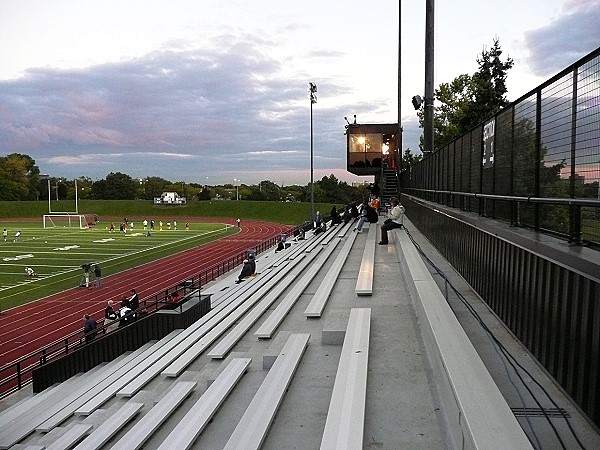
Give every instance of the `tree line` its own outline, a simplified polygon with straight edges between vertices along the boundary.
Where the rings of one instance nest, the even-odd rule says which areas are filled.
[[[33,158],[27,155],[14,153],[0,158],[0,200],[17,201],[47,201],[49,197],[53,200],[75,199],[75,191],[77,187],[77,198],[99,200],[152,200],[165,192],[175,192],[191,201],[239,199],[254,201],[292,201],[309,202],[311,198],[311,185],[302,186],[298,185],[280,186],[268,179],[254,185],[242,184],[236,187],[232,184],[212,185],[179,181],[173,182],[157,176],[149,176],[139,179],[120,172],[110,173],[103,179],[95,181],[88,177],[81,176],[75,180],[58,177],[41,176],[40,171]],[[314,201],[322,203],[349,203],[369,194],[366,186],[352,186],[345,182],[338,180],[333,174],[314,182]]]

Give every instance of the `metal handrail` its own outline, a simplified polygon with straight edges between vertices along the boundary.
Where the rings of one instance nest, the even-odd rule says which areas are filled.
[[[565,198],[535,197],[531,196],[527,197],[489,194],[488,194],[454,191],[438,190],[411,188],[405,188],[406,191],[410,191],[427,193],[453,195],[475,198],[498,200],[529,203],[552,204],[569,206],[571,205],[593,207],[600,207],[600,199],[578,198]]]

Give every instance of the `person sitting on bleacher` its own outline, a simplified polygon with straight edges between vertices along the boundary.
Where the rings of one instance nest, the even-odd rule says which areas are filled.
[[[276,252],[284,250],[284,249],[289,247],[292,244],[286,244],[286,241],[287,237],[285,233],[281,233],[279,240],[278,245],[275,251]]]
[[[370,205],[378,214],[379,212],[380,206],[381,206],[379,198],[371,194],[371,198]]]
[[[119,327],[123,327],[133,322],[133,312],[131,308],[129,306],[127,301],[123,300],[121,303],[121,307],[119,310],[119,314],[120,318]]]
[[[320,226],[314,230],[313,234],[316,235],[320,234],[321,233],[326,231],[327,227],[326,223],[324,222],[322,222]]]
[[[243,281],[247,277],[253,275],[254,271],[253,266],[247,258],[243,262],[244,264],[236,282],[236,284],[238,284]]]
[[[367,221],[370,223],[377,223],[378,219],[378,214],[376,210],[372,207],[366,198],[362,205],[361,216],[358,221],[357,226],[352,230],[359,233],[362,232],[362,228],[363,224]]]
[[[338,212],[335,205],[332,207],[331,214],[331,224],[332,226],[335,225],[343,223],[339,213]]]
[[[402,205],[399,204],[399,200],[393,196],[390,200],[392,207],[387,218],[384,223],[381,227],[381,241],[377,244],[382,245],[388,245],[388,231],[395,228],[403,228],[403,220],[405,209]]]
[[[294,240],[297,241],[306,239],[305,238],[305,232],[303,228],[301,227],[299,227],[294,234],[295,234]]]

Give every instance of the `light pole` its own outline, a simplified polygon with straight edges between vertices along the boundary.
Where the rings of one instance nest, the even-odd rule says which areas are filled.
[[[239,183],[242,181],[238,179],[234,179],[234,183],[236,187],[236,201],[239,201]]]
[[[314,207],[314,190],[313,167],[313,104],[317,104],[317,95],[316,97],[317,87],[315,83],[309,82],[309,88],[310,110],[310,174],[311,196],[311,223],[314,219],[315,214]]]

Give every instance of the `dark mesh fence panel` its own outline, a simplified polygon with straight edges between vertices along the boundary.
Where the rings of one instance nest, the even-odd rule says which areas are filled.
[[[577,107],[575,165],[575,180],[574,193],[576,197],[600,199],[600,60],[599,55],[581,66],[578,73],[577,92]],[[582,229],[583,239],[600,243],[600,208],[582,208]]]
[[[495,180],[494,193],[498,195],[512,195],[513,170],[512,163],[512,150],[513,146],[512,133],[512,129],[513,107],[508,107],[496,116],[495,145],[495,153],[494,172]],[[496,202],[495,217],[509,221],[511,217],[511,204],[508,202]]]

